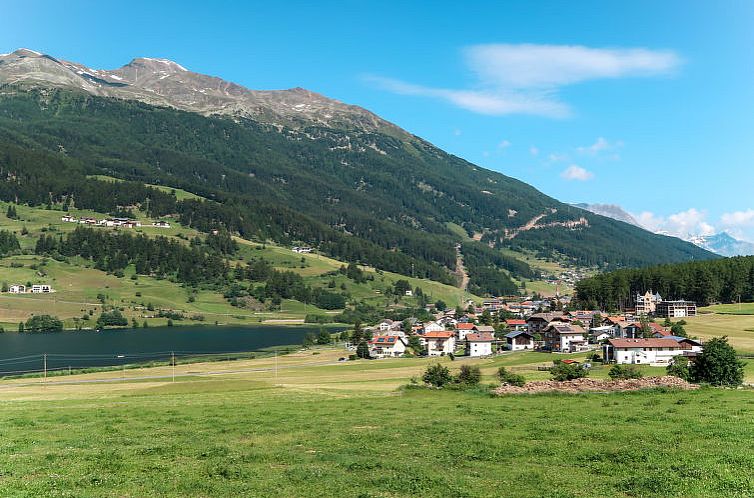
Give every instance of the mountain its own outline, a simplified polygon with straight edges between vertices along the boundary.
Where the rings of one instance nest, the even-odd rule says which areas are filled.
[[[726,257],[741,256],[747,256],[754,255],[754,244],[744,241],[738,240],[726,232],[722,232],[714,235],[696,237],[698,238],[692,242],[707,250]]]
[[[593,213],[627,223],[638,227],[643,228],[634,217],[620,206],[613,204],[594,204],[578,203],[573,205],[575,206]]]
[[[529,280],[536,275],[525,262],[497,249],[568,259],[580,265],[616,268],[712,258],[713,254],[679,239],[661,236],[562,203],[517,180],[477,166],[444,151],[361,108],[344,104],[305,90],[256,91],[186,70],[176,63],[161,59],[136,59],[118,70],[96,70],[25,49],[0,57],[0,199],[62,207],[69,204],[109,212],[122,212],[134,205],[147,206],[156,215],[174,215],[187,225],[206,232],[221,226],[246,238],[313,245],[339,259],[448,283],[456,282],[459,255],[469,275],[469,291],[476,293],[503,294],[517,291],[509,275]],[[205,201],[171,198],[143,184],[178,187],[203,197]],[[97,180],[95,174],[127,180],[114,185]]]
[[[259,122],[279,127],[299,128],[312,125],[393,134],[406,138],[408,134],[396,126],[357,106],[348,105],[301,88],[275,91],[254,91],[221,79],[192,72],[175,62],[166,59],[150,58],[137,58],[120,68],[109,70],[92,69],[81,64],[62,60],[27,49],[20,49],[0,57],[0,82],[50,85],[81,90],[93,95],[140,101],[154,105],[166,106],[207,115],[217,114],[254,119]]]

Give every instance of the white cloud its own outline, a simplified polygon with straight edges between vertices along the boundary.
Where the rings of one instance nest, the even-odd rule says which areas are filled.
[[[512,145],[510,141],[504,139],[498,144],[498,148],[503,149],[510,147]]]
[[[754,226],[754,209],[746,209],[748,210],[725,213],[721,216],[721,223],[726,226],[736,228]]]
[[[670,215],[666,217],[656,215],[651,212],[643,212],[637,215],[633,215],[636,220],[645,228],[654,232],[660,232],[679,237],[686,237],[690,235],[712,235],[716,233],[716,229],[708,220],[707,211],[690,208],[690,209]]]
[[[531,146],[529,149],[530,154],[533,156],[538,156],[540,152],[540,150],[535,146]]]
[[[576,150],[580,155],[597,156],[601,156],[611,160],[617,160],[621,158],[615,150],[623,147],[623,141],[610,142],[603,137],[598,137],[592,145],[577,147]],[[609,152],[613,152],[606,156],[604,155]]]
[[[567,180],[571,181],[575,180],[578,181],[586,181],[591,179],[595,176],[592,173],[581,167],[577,165],[572,164],[561,173],[561,177]]]
[[[552,153],[550,154],[549,154],[547,159],[549,163],[554,163],[567,161],[570,157],[566,154],[556,153]]]
[[[372,77],[367,78],[388,91],[400,94],[437,98],[467,110],[490,115],[527,114],[554,117],[567,117],[571,112],[569,106],[558,99],[558,92],[561,87],[591,80],[630,77],[640,77],[670,74],[680,66],[682,61],[674,52],[666,50],[634,49],[606,49],[567,45],[499,44],[471,46],[464,50],[465,61],[469,69],[478,79],[479,83],[472,89],[446,89],[417,85],[390,78]]]

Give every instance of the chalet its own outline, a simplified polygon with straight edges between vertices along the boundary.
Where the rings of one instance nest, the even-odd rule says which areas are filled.
[[[492,353],[492,345],[495,340],[493,334],[482,332],[480,333],[471,333],[466,335],[466,355],[474,357],[481,356],[490,356]]]
[[[617,324],[617,331],[614,337],[623,338],[639,338],[643,337],[642,328],[641,324],[634,322],[622,321]]]
[[[456,339],[454,333],[451,331],[442,331],[436,332],[425,333],[422,337],[425,348],[427,352],[428,356],[440,356],[456,352],[455,351],[456,345]]]
[[[602,325],[604,326],[593,327],[589,330],[590,336],[593,342],[601,342],[604,340],[614,337],[615,332],[615,328],[611,326],[606,326]]]
[[[455,333],[457,338],[461,341],[465,340],[466,335],[473,332],[477,331],[476,325],[472,323],[458,323],[455,328]]]
[[[694,317],[697,315],[697,310],[696,303],[683,300],[676,300],[672,301],[662,301],[656,305],[656,315],[662,317],[671,318]]]
[[[171,226],[168,222],[159,220],[160,221],[155,221],[152,226],[158,228],[171,228]]]
[[[423,329],[424,333],[431,332],[437,332],[444,331],[446,330],[445,326],[437,322],[433,321],[432,322],[428,322],[424,324]]]
[[[78,223],[78,219],[72,216],[68,215],[65,215],[61,217],[61,221],[65,222]]]
[[[79,220],[79,224],[96,225],[98,224],[98,220],[96,218],[88,217],[84,217]]]
[[[401,356],[406,352],[407,344],[402,337],[391,335],[373,337],[369,342],[370,356],[376,358],[397,357]]]
[[[506,334],[506,343],[507,349],[514,351],[532,349],[535,347],[534,336],[525,330],[518,330]]]
[[[669,329],[658,324],[654,322],[649,322],[649,326],[652,332],[652,336],[656,338],[660,338],[665,337],[672,335],[672,333]]]
[[[578,326],[562,323],[553,322],[541,332],[544,343],[544,348],[551,351],[564,352],[577,352],[583,350],[587,347],[587,343],[584,329]]]
[[[51,286],[46,284],[34,284],[36,285],[32,285],[30,292],[33,293],[49,293],[53,292],[53,290]]]
[[[694,339],[689,338],[680,336],[675,336],[671,335],[666,337],[667,339],[671,339],[676,341],[684,351],[684,355],[687,352],[699,353],[703,350],[703,346],[701,342]]]
[[[293,252],[295,252],[301,254],[307,254],[311,253],[313,249],[310,247],[304,247],[296,246],[292,248]]]
[[[528,329],[526,320],[520,319],[509,319],[505,321],[505,322],[508,329],[514,331],[527,331]]]
[[[15,294],[27,293],[26,292],[26,285],[16,284],[15,285],[11,285],[9,288],[9,292]]]
[[[627,339],[618,338],[610,339],[603,347],[603,354],[606,362],[613,362],[621,364],[635,364],[666,365],[672,362],[672,359],[676,356],[684,354],[684,350],[678,342],[669,338]]]
[[[535,335],[541,332],[553,321],[563,321],[564,318],[562,314],[558,313],[537,313],[532,315],[526,320],[529,334]]]
[[[395,322],[394,321],[389,319],[384,319],[386,320],[382,320],[377,326],[377,329],[381,332],[383,332],[391,329],[395,326]]]

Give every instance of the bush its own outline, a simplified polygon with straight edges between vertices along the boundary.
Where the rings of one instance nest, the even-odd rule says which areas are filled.
[[[690,366],[690,379],[695,382],[701,382],[719,386],[737,386],[743,383],[745,362],[738,360],[735,349],[728,344],[727,337],[710,339],[704,346],[704,350]]]
[[[425,384],[440,388],[452,381],[452,378],[449,369],[439,364],[429,365],[422,377]]]
[[[25,328],[19,325],[19,332],[30,332],[34,333],[39,332],[58,332],[63,330],[63,322],[56,317],[48,315],[35,315],[28,319],[25,324]]]
[[[479,367],[475,365],[462,365],[458,374],[457,381],[462,384],[469,385],[476,385],[480,383],[481,377],[481,372]]]
[[[689,362],[687,357],[681,356],[676,356],[670,364],[666,367],[666,371],[667,375],[675,376],[684,380],[688,381],[690,378]]]
[[[588,374],[588,370],[584,368],[581,364],[575,363],[564,363],[560,360],[555,360],[553,366],[550,371],[553,380],[558,381],[566,381],[586,377]]]
[[[509,373],[505,367],[500,367],[498,371],[498,376],[501,382],[502,383],[511,385],[519,387],[523,387],[526,383],[525,379],[523,375],[517,374],[510,372]]]
[[[643,377],[642,372],[636,367],[632,365],[625,365],[617,364],[612,366],[608,374],[612,380],[638,379]]]
[[[109,326],[125,326],[129,324],[127,320],[118,309],[114,309],[109,312],[103,312],[99,317],[97,321],[97,327],[102,328]]]

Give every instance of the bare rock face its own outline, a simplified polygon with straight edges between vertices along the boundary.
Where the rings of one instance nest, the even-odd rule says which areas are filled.
[[[207,115],[218,114],[252,119],[265,124],[295,128],[314,126],[368,132],[380,132],[404,138],[410,137],[408,133],[363,108],[347,104],[301,88],[283,90],[257,91],[214,77],[192,72],[175,62],[166,59],[148,58],[136,58],[121,68],[110,70],[91,69],[81,64],[62,60],[27,49],[20,49],[8,54],[0,54],[0,83],[78,89],[94,95],[141,101],[149,104],[166,106]]]

